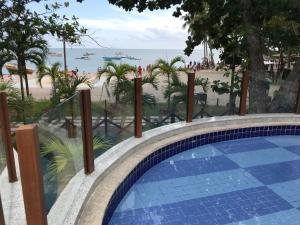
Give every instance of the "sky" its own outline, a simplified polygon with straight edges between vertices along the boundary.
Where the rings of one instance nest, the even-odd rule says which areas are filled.
[[[184,49],[187,36],[187,30],[183,28],[183,20],[172,16],[173,9],[168,10],[151,12],[147,11],[140,13],[136,11],[128,12],[113,5],[109,4],[107,0],[84,0],[83,3],[79,3],[74,0],[69,0],[70,4],[69,8],[59,11],[58,14],[65,14],[69,16],[74,15],[79,18],[79,23],[88,29],[88,33],[92,35],[101,45],[111,48],[134,49]],[[99,47],[95,43],[87,38],[84,38],[82,47],[93,48]],[[51,48],[60,47],[63,45],[50,36],[47,38]],[[41,10],[44,4],[40,3],[30,7],[35,10]]]

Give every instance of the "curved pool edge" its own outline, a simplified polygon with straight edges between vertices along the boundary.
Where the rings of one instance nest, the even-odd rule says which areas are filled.
[[[87,176],[81,171],[73,178],[61,194],[48,215],[49,224],[101,224],[105,213],[106,208],[114,192],[135,167],[145,158],[149,155],[162,147],[180,140],[206,133],[240,128],[284,125],[300,125],[300,116],[293,114],[261,114],[263,115],[233,116],[208,118],[189,123],[182,122],[161,127],[143,133],[143,137],[138,139],[132,138],[126,140],[115,146],[96,159],[95,164],[95,172],[91,175]]]

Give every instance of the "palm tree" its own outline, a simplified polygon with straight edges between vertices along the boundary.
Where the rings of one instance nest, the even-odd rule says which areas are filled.
[[[78,77],[73,77],[62,75],[64,76],[58,76],[57,79],[57,91],[58,89],[57,95],[60,100],[68,100],[66,104],[69,108],[69,112],[71,116],[71,120],[67,119],[66,120],[66,125],[68,132],[69,137],[76,137],[76,127],[74,123],[74,119],[75,113],[74,108],[74,104],[76,100],[73,96],[75,96],[78,89],[80,85],[84,84],[91,88],[92,88],[91,84],[86,76]]]
[[[83,164],[82,160],[83,154],[83,143],[75,140],[77,139],[61,139],[57,137],[52,137],[47,140],[41,150],[41,156],[46,157],[51,160],[50,161],[47,174],[48,174],[50,178],[54,176],[59,176],[61,182],[60,183],[63,187],[77,172],[83,168]],[[110,148],[112,145],[110,140],[98,137],[94,137],[93,142],[93,148],[95,152],[103,152]]]
[[[41,87],[42,87],[42,79],[46,77],[46,76],[50,77],[52,85],[52,103],[55,104],[59,103],[59,97],[57,94],[57,88],[59,76],[60,77],[64,76],[64,74],[60,69],[61,64],[59,62],[55,62],[51,67],[49,67],[45,65],[39,65],[38,68],[38,81]]]
[[[116,103],[119,103],[120,101],[120,97],[122,90],[121,85],[124,80],[127,80],[126,75],[130,74],[128,73],[136,72],[136,68],[135,67],[128,64],[124,64],[118,65],[112,62],[108,62],[105,67],[105,68],[98,71],[98,78],[100,78],[103,74],[107,75],[107,79],[106,81],[107,85],[110,85],[110,83],[113,87],[113,95],[114,95],[116,99],[115,98]],[[112,80],[112,79],[117,79],[113,81]]]
[[[169,96],[171,97],[172,101],[172,109],[173,111],[176,107],[176,105],[182,102],[187,102],[188,86],[187,84],[183,82],[179,79],[175,77],[174,76],[169,86],[165,91],[164,94],[165,98]],[[196,78],[195,81],[195,86],[201,86],[205,92],[207,92],[208,82],[208,78]]]
[[[179,56],[177,56],[170,61],[170,63],[163,59],[159,59],[153,66],[152,69],[152,73],[154,73],[156,75],[161,74],[167,76],[167,89],[171,87],[170,86],[171,78],[174,77],[175,79],[179,79],[179,73],[183,72],[186,73],[187,73],[187,69],[186,69],[183,67],[178,67],[177,64],[184,64],[185,62],[183,58]],[[168,95],[164,97],[168,99],[168,109],[170,109],[170,103],[171,97],[172,96]]]
[[[83,76],[79,77],[61,76],[57,76],[57,94],[60,98],[61,99],[68,99],[75,95],[77,90],[78,90],[79,86],[83,84],[88,86],[88,87],[92,88],[92,86],[88,78],[89,77]]]
[[[0,92],[5,92],[7,96],[8,100],[8,103],[9,105],[16,101],[18,98],[19,100],[20,94],[19,89],[15,88],[13,84],[14,83],[8,82],[0,82]]]
[[[21,97],[21,94],[19,89],[14,87],[13,83],[9,82],[0,82],[0,91],[6,92],[8,100],[8,104],[9,108],[13,110],[16,114],[16,118],[18,121],[23,120],[24,124],[25,122],[25,109],[31,109],[33,100],[31,97],[28,97],[23,100]]]
[[[6,50],[0,50],[0,79],[3,79],[3,73],[2,68],[4,67],[5,63],[9,62],[9,61],[13,60],[13,56],[10,51]]]
[[[20,33],[23,35],[10,35],[16,38],[9,41],[9,48],[13,54],[13,57],[17,60],[18,72],[20,77],[21,89],[22,99],[24,99],[24,95],[23,78],[25,79],[26,93],[29,97],[29,89],[27,72],[26,63],[27,61],[32,63],[36,65],[42,65],[46,57],[48,50],[47,41],[38,36],[33,36],[31,35],[27,36],[26,33]]]
[[[126,104],[134,104],[135,92],[134,84],[134,80],[127,79],[123,79],[125,80],[120,81],[119,87],[120,89],[120,93],[119,91],[120,97],[120,102]],[[150,85],[156,90],[158,90],[158,85],[157,76],[152,74],[142,77],[142,86],[146,85]],[[155,96],[151,94],[146,93],[142,93],[142,104],[145,105],[152,106],[156,104]]]

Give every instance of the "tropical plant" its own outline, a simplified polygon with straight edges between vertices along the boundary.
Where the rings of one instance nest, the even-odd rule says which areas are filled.
[[[76,139],[61,139],[57,137],[53,137],[48,139],[42,148],[41,151],[42,156],[50,158],[50,164],[48,170],[49,175],[52,176],[58,175],[62,173],[66,173],[66,177],[70,177],[80,170],[83,166],[82,158],[83,158],[83,142],[77,142]],[[108,149],[112,146],[110,140],[98,137],[93,137],[93,148],[95,152],[102,152]]]
[[[126,104],[134,104],[135,95],[134,80],[132,79],[125,79],[120,82],[119,86],[120,90],[120,102]],[[142,77],[142,86],[146,85],[150,85],[151,86],[156,90],[158,90],[158,85],[157,76],[155,75],[151,74]],[[143,93],[142,96],[142,104],[145,105],[152,107],[156,104],[156,100],[154,95],[147,93]]]
[[[172,109],[173,110],[175,110],[177,104],[184,102],[187,102],[188,88],[188,87],[187,83],[183,82],[175,76],[176,77],[172,77],[172,80],[169,86],[165,91],[164,94],[165,98],[169,96],[171,97]],[[195,81],[195,86],[201,86],[205,93],[206,91],[207,93],[208,85],[209,83],[208,78],[196,78]]]
[[[232,71],[232,74],[229,69],[225,69],[225,73],[224,73],[223,77],[228,78],[230,77],[231,78],[231,82],[222,82],[219,80],[215,80],[211,86],[212,90],[220,95],[227,94],[229,94],[229,112],[230,114],[234,114],[236,110],[236,99],[241,93],[241,83],[242,79],[240,73],[239,75],[239,70],[238,72]]]
[[[61,100],[65,100],[70,98],[75,95],[80,85],[86,85],[91,88],[92,88],[92,85],[89,80],[88,77],[84,76],[77,77],[65,76],[58,76],[57,79],[57,94]]]
[[[59,97],[57,93],[58,80],[60,76],[61,77],[65,75],[64,74],[60,69],[61,64],[59,62],[55,62],[51,67],[49,67],[45,65],[39,65],[37,73],[38,73],[38,81],[41,87],[42,87],[42,80],[46,77],[50,77],[52,85],[52,103],[53,105],[59,103]]]
[[[23,87],[23,79],[25,80],[25,84],[26,92],[27,96],[29,96],[29,91],[28,78],[27,73],[26,62],[30,62],[38,66],[38,65],[43,64],[44,61],[48,52],[47,41],[38,36],[35,37],[31,36],[25,32],[22,32],[22,34],[13,36],[9,41],[9,48],[13,54],[13,56],[17,61],[18,73],[20,77],[22,97],[24,98]],[[16,31],[11,31],[14,32]]]
[[[174,58],[169,62],[163,59],[158,59],[156,63],[153,65],[152,70],[152,74],[156,75],[154,76],[161,75],[167,76],[167,89],[169,89],[171,84],[171,78],[178,80],[179,80],[179,74],[182,73],[187,73],[187,69],[183,67],[178,67],[178,64],[184,64],[185,62],[183,58],[179,56]],[[168,109],[170,109],[170,104],[171,96],[167,94],[170,92],[166,92],[165,98],[167,98],[168,102]]]
[[[21,97],[20,90],[17,88],[13,86],[15,85],[11,82],[0,82],[0,91],[6,92],[8,99],[8,105],[11,110],[12,110],[11,113],[14,112],[16,113],[16,119],[19,121],[23,120],[24,124],[25,122],[25,112],[30,113],[31,109],[32,109],[33,99],[31,96],[27,97],[23,99]]]
[[[47,53],[47,43],[44,38],[44,35],[52,35],[72,43],[76,43],[80,41],[80,34],[85,33],[86,29],[80,27],[76,17],[69,18],[64,15],[59,15],[56,11],[62,8],[66,8],[70,5],[68,2],[48,4],[47,0],[26,0],[12,1],[2,0],[0,3],[1,8],[0,19],[0,49],[5,49],[11,51],[17,61],[18,71],[20,78],[22,99],[24,99],[24,89],[22,80],[25,79],[27,96],[29,96],[29,90],[26,66],[26,62],[29,61],[37,65],[43,62]],[[38,12],[32,10],[32,3],[37,3],[41,4],[45,1],[44,8],[45,9]]]
[[[136,72],[136,67],[132,66],[128,64],[123,64],[117,65],[116,63],[112,62],[108,62],[103,69],[99,69],[98,72],[98,78],[100,79],[101,76],[105,75],[107,76],[106,83],[109,87],[110,84],[113,88],[113,94],[115,97],[115,101],[117,104],[120,103],[120,96],[124,89],[121,85],[124,85],[124,81],[126,81],[127,80],[126,75]]]
[[[4,49],[0,49],[0,79],[3,79],[3,72],[2,70],[5,64],[6,63],[14,59],[13,56],[10,51]]]

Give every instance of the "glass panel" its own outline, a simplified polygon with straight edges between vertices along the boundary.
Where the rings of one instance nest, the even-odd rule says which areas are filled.
[[[142,107],[143,113],[143,131],[145,131],[158,127],[185,120],[186,116],[186,110],[187,88],[187,74],[183,72],[179,72],[176,77],[161,74],[156,75],[155,80],[153,84],[149,83],[143,85],[143,103]],[[152,75],[144,76],[143,79],[150,79]]]
[[[128,80],[130,87],[126,93],[121,94],[119,99],[117,102],[114,96],[109,97],[107,96],[96,99],[92,99],[93,132],[94,140],[95,157],[97,157],[113,146],[133,136],[134,136],[134,84],[133,80]],[[94,89],[93,92],[97,92],[97,89]]]
[[[195,99],[193,113],[193,118],[197,119],[205,117],[210,117],[230,115],[234,115],[238,113],[240,99],[241,85],[242,73],[239,71],[234,71],[227,69],[220,71],[208,71],[202,72],[196,76],[195,87]]]
[[[270,65],[266,67],[267,71],[263,74],[250,74],[248,109],[249,113],[254,113],[252,114],[261,113],[295,113],[296,111],[297,96],[299,88],[299,83],[295,81],[297,81],[299,74],[297,71],[296,67],[293,63],[290,69],[284,68],[281,72],[276,65],[270,71]]]
[[[39,138],[41,149],[41,157],[45,190],[45,195],[47,210],[51,210],[50,209],[60,194],[74,175],[83,168],[83,146],[81,128],[80,99],[79,93],[72,97],[45,114],[41,118],[38,122],[39,128]]]
[[[3,139],[3,131],[1,123],[0,124],[0,174],[2,173],[6,165],[6,156],[4,144]],[[2,106],[0,102],[0,104],[0,109]]]

